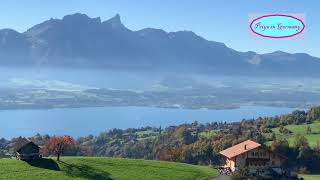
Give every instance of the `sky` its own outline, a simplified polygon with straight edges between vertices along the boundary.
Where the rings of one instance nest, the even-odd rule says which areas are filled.
[[[10,28],[22,32],[33,26],[51,18],[61,18],[66,15],[76,13],[84,13],[91,17],[101,17],[102,20],[106,20],[112,17],[118,13],[124,25],[131,30],[137,30],[149,27],[162,29],[168,31],[190,30],[203,37],[212,41],[223,42],[229,47],[239,51],[254,51],[260,53],[270,53],[278,50],[293,53],[307,53],[313,56],[320,57],[320,13],[319,9],[320,5],[320,1],[316,0],[213,0],[107,0],[30,0],[26,1],[16,0],[1,0],[0,13],[0,29],[5,28]],[[254,38],[249,32],[249,16],[253,14],[269,14],[271,13],[304,14],[305,18],[306,28],[301,37],[296,38],[278,39]]]

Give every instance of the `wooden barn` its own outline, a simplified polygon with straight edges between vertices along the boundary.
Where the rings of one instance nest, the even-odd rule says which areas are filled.
[[[19,160],[32,160],[36,159],[41,158],[40,152],[40,147],[34,143],[30,141],[22,145],[16,152],[16,158]]]

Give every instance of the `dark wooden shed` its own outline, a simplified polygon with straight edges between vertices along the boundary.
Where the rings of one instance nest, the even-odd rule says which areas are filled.
[[[32,160],[36,159],[41,158],[39,151],[40,151],[40,147],[34,143],[30,141],[20,147],[16,152],[16,158],[19,160]]]

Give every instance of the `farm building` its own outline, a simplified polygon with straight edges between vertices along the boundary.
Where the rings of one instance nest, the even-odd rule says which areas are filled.
[[[19,160],[32,160],[37,159],[41,157],[39,151],[40,151],[40,147],[34,143],[30,141],[22,145],[16,152],[16,158]]]
[[[226,159],[224,166],[231,169],[233,171],[237,170],[240,167],[248,167],[249,171],[253,173],[263,173],[264,170],[272,169],[280,174],[282,171],[282,165],[286,158],[278,154],[271,151],[267,148],[256,142],[249,140],[243,142],[226,149],[220,152]]]

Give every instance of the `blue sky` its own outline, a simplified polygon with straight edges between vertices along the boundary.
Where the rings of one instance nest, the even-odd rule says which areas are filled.
[[[123,22],[129,29],[138,30],[147,27],[160,28],[167,31],[190,30],[203,37],[209,40],[222,42],[233,49],[241,51],[255,51],[259,53],[266,53],[278,50],[286,51],[291,53],[302,52],[315,56],[320,57],[320,13],[318,8],[320,7],[320,1],[314,0],[252,0],[135,0],[53,0],[30,0],[26,1],[16,0],[2,0],[0,8],[0,29],[5,28],[11,28],[23,32],[34,25],[50,18],[61,18],[65,15],[78,12],[86,14],[91,17],[96,17],[100,16],[102,20],[106,20],[119,13]],[[306,18],[306,29],[302,38],[284,39],[275,39],[251,38],[249,31],[248,18],[249,14],[262,14],[264,13],[304,13]]]

